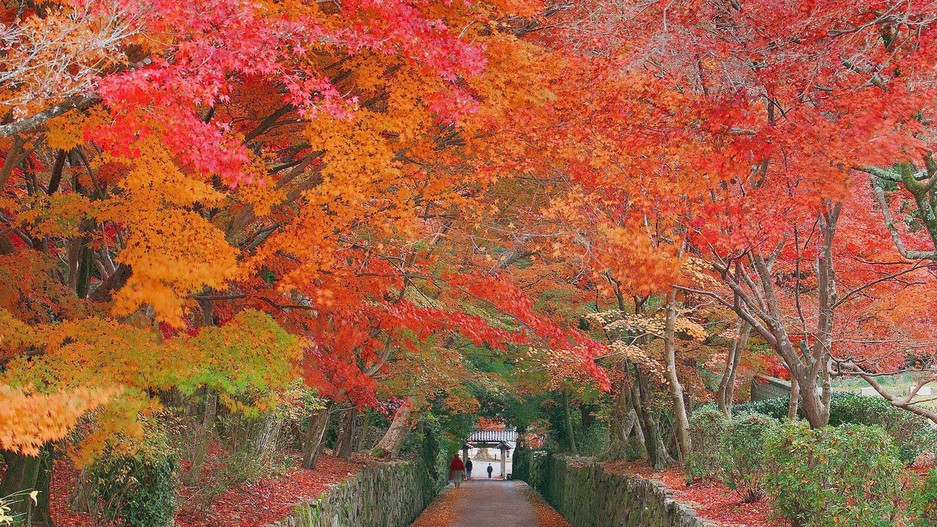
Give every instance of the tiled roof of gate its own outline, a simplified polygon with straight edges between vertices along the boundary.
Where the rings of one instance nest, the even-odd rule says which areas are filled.
[[[474,430],[467,441],[488,442],[515,442],[517,439],[517,433],[516,429],[499,431],[495,430]]]

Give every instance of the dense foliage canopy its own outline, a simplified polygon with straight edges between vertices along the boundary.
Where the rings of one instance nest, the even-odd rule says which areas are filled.
[[[598,417],[606,426],[605,448],[613,457],[637,450],[657,464],[691,455],[689,415],[711,399],[727,414],[756,373],[791,379],[791,417],[800,411],[814,429],[829,424],[835,377],[863,378],[892,405],[937,423],[937,410],[918,391],[937,378],[937,161],[934,157],[937,90],[937,4],[932,0],[674,0],[587,0],[555,5],[534,1],[343,0],[333,1],[9,0],[0,9],[0,448],[8,459],[34,456],[67,438],[75,459],[84,464],[146,432],[156,416],[187,405],[212,418],[218,403],[229,412],[256,417],[286,405],[299,412],[304,464],[312,466],[336,409],[342,411],[335,451],[349,447],[358,418],[370,409],[393,419],[377,448],[395,455],[410,429],[435,413],[504,416],[525,428],[554,428],[553,438],[574,451],[590,439],[574,429]],[[898,371],[910,375],[910,386],[900,394],[879,379]]]

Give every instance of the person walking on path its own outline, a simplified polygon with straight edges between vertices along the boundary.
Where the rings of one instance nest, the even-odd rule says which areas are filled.
[[[468,480],[470,480],[472,475],[473,461],[469,458],[467,458],[465,462],[466,478]]]
[[[457,453],[450,462],[449,473],[449,479],[454,483],[455,487],[459,487],[463,477],[465,469],[465,466]]]
[[[491,479],[493,471],[493,468],[490,463],[487,468],[487,470],[488,478]]]

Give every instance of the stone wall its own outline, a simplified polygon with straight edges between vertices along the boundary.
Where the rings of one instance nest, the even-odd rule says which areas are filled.
[[[780,379],[772,377],[759,375],[755,377],[751,384],[751,390],[750,401],[758,401],[783,397],[790,398],[791,386],[790,382]]]
[[[369,465],[353,477],[338,485],[332,487],[314,501],[299,504],[288,517],[272,524],[267,527],[405,527],[410,525],[435,496],[438,490],[429,473],[421,463],[395,462]]]
[[[665,487],[661,483],[636,476],[606,473],[599,464],[589,458],[572,458],[528,451],[523,453],[526,465],[523,475],[528,483],[539,491],[551,505],[555,508],[575,527],[700,527],[717,525],[698,518],[694,510],[669,498]]]

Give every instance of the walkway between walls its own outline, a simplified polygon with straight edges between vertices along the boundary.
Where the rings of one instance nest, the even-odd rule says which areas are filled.
[[[412,527],[570,527],[560,514],[547,504],[540,495],[525,483],[518,481],[484,480],[465,481],[458,489],[450,486],[443,490],[437,498],[418,518]]]

